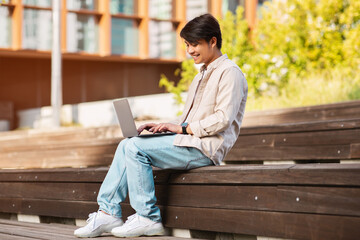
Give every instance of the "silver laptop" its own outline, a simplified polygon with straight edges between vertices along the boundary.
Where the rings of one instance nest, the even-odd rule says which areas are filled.
[[[129,99],[119,99],[121,100],[117,100],[113,101],[113,104],[120,127],[125,138],[130,137],[138,136],[143,137],[155,136],[166,135],[171,135],[176,133],[168,132],[158,133],[142,134],[140,135],[138,134],[134,119],[132,114],[128,100]]]

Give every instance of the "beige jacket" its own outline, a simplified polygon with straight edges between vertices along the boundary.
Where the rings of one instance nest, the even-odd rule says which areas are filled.
[[[240,128],[244,114],[247,97],[248,88],[246,80],[241,70],[235,63],[228,59],[227,55],[225,54],[210,63],[206,69],[201,69],[200,73],[196,75],[188,90],[188,95],[182,115],[172,123],[180,124],[187,120],[194,135],[185,135],[177,134],[173,144],[177,146],[195,147],[201,151],[214,162],[215,165],[219,165],[234,144],[240,132]]]

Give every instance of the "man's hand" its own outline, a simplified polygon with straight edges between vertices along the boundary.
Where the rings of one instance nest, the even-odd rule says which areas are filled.
[[[179,134],[183,133],[182,132],[182,127],[179,125],[168,123],[162,123],[158,124],[152,123],[146,123],[148,124],[141,125],[137,130],[139,134],[144,130],[147,130],[153,133],[162,132],[167,132],[167,131]]]
[[[152,123],[148,123],[141,125],[137,130],[139,135],[143,130],[147,130],[148,131],[152,128],[158,124]]]

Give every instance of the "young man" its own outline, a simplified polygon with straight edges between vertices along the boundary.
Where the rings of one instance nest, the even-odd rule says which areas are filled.
[[[153,133],[168,131],[176,133],[175,135],[156,136],[147,138],[135,137],[122,140],[117,148],[113,162],[100,189],[98,197],[99,211],[89,215],[88,224],[74,232],[75,236],[82,237],[96,237],[105,232],[110,232],[117,237],[134,237],[144,235],[160,235],[164,232],[159,209],[155,204],[156,202],[152,166],[164,169],[191,169],[211,165],[219,165],[220,163],[236,141],[239,134],[247,97],[247,83],[243,74],[238,66],[220,52],[222,40],[220,28],[216,19],[208,13],[194,19],[186,24],[179,35],[185,40],[187,51],[192,57],[196,63],[203,63],[200,73],[195,77],[188,91],[188,96],[182,116],[172,123],[151,123],[140,126],[138,130],[140,134],[145,128]],[[137,213],[129,217],[125,223],[121,220],[122,214],[120,203],[124,201],[129,192],[130,204]]]

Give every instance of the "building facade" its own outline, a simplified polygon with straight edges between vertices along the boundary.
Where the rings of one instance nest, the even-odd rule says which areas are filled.
[[[219,18],[228,10],[234,11],[239,4],[245,7],[245,16],[252,27],[255,23],[257,6],[264,1],[258,0],[62,0],[61,19],[61,39],[63,83],[63,104],[69,104],[164,92],[157,85],[162,72],[171,79],[175,81],[174,70],[180,66],[180,62],[186,57],[183,43],[179,36],[180,31],[187,21],[201,14],[208,12]],[[11,101],[16,110],[46,106],[50,105],[52,26],[52,0],[0,0],[0,101]]]

